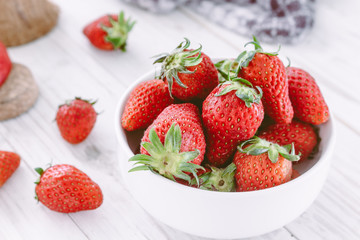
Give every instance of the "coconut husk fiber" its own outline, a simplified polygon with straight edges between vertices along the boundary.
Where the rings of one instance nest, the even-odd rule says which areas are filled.
[[[39,90],[37,85],[33,78],[32,74],[28,68],[20,64],[13,63],[11,71],[4,84],[0,88],[0,121],[5,120],[16,117],[30,109],[33,106],[37,99],[39,94]]]
[[[0,0],[0,41],[4,43],[7,47],[20,45],[36,39],[46,34],[56,25],[59,12],[59,8],[52,3],[46,0]]]

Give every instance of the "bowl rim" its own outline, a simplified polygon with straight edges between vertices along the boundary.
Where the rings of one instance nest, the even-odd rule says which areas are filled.
[[[187,186],[176,182],[159,175],[155,174],[150,171],[141,171],[150,176],[158,178],[158,181],[163,181],[163,183],[173,188],[178,188],[179,190],[190,191],[194,191],[198,193],[201,193],[220,196],[232,196],[245,197],[261,195],[276,191],[283,191],[298,184],[299,182],[307,179],[318,172],[323,167],[325,167],[327,162],[330,162],[330,158],[335,145],[336,133],[335,127],[336,123],[333,116],[329,108],[329,120],[325,124],[330,124],[330,132],[328,145],[326,147],[326,151],[322,151],[321,155],[315,164],[304,173],[300,175],[300,176],[285,183],[269,188],[251,191],[237,192],[223,192],[206,190]],[[134,154],[129,147],[126,140],[125,132],[126,130],[121,127],[122,108],[126,105],[127,99],[131,92],[139,83],[150,79],[149,76],[154,76],[158,68],[156,68],[147,72],[139,77],[128,87],[119,100],[116,106],[115,117],[115,129],[117,141],[121,148],[126,151],[126,156],[133,156]],[[121,170],[125,166],[120,163]],[[223,58],[213,58],[218,60]]]

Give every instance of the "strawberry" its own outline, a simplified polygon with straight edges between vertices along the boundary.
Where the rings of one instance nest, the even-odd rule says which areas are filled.
[[[156,80],[150,80],[139,84],[131,93],[124,110],[121,121],[122,125],[126,130],[130,131],[147,128],[162,111],[166,107],[174,102],[173,98],[171,98],[168,90],[168,86],[161,80],[154,79]]]
[[[0,88],[2,85],[6,80],[11,70],[12,66],[11,60],[10,59],[7,53],[7,49],[6,48],[3,44],[4,43],[0,42]]]
[[[255,137],[242,143],[238,148],[238,150],[235,155],[233,161],[236,166],[236,171],[235,175],[237,186],[237,191],[250,191],[263,189],[282,184],[291,180],[292,174],[292,161],[299,161],[299,156],[295,154],[294,145],[289,145],[281,146],[277,144],[269,142],[255,136]]]
[[[90,102],[77,97],[75,99],[64,104],[59,106],[56,117],[56,121],[61,134],[64,139],[70,143],[75,144],[79,143],[86,139],[90,133],[96,121],[97,114],[93,107],[94,102]]]
[[[316,125],[321,124],[325,122],[329,119],[329,110],[320,90],[314,79],[310,74],[303,70],[299,68],[291,67],[286,68],[289,85],[289,93],[292,104],[294,108],[294,113],[296,117],[302,121],[312,124]]]
[[[103,16],[87,25],[83,30],[84,34],[94,46],[102,50],[110,50],[119,49],[125,52],[128,34],[132,29],[135,23],[130,18],[126,20],[124,16],[124,12],[122,10],[118,15],[114,14],[105,16]]]
[[[296,154],[301,154],[300,161],[308,158],[317,144],[317,136],[312,126],[308,124],[299,122],[294,120],[291,124],[277,124],[271,125],[266,128],[261,132],[259,133],[259,137],[280,145],[294,144],[296,150]]]
[[[197,170],[204,168],[199,166],[203,160],[206,146],[205,139],[203,132],[199,111],[195,105],[188,103],[183,104],[174,104],[167,107],[163,111],[148,128],[145,132],[141,142],[141,154],[136,155],[129,160],[143,165],[134,168],[134,170],[141,170],[150,169],[170,179],[174,180],[177,178],[190,182],[191,178],[188,173],[192,173],[197,180]]]
[[[18,154],[11,152],[4,151],[0,151],[0,187],[8,180],[18,167],[20,163],[20,157]]]
[[[185,102],[194,102],[201,101],[219,84],[217,70],[210,58],[200,50],[202,49],[201,45],[198,49],[192,50],[187,49],[190,45],[190,41],[185,38],[185,42],[183,42],[172,52],[158,55],[158,59],[153,63],[162,63],[161,69],[160,78],[166,81],[169,86],[169,90],[171,95]]]
[[[254,36],[254,41],[249,43],[254,44],[255,48],[254,51],[244,52],[238,57],[239,65],[239,76],[251,82],[254,86],[258,86],[262,88],[264,94],[262,100],[264,105],[265,113],[275,120],[278,123],[282,123],[287,124],[291,123],[294,114],[288,91],[288,84],[286,76],[286,70],[281,60],[277,57],[278,53],[268,53],[264,52],[256,38]]]
[[[35,190],[36,194],[35,198],[51,210],[65,213],[76,212],[84,210],[90,210],[98,208],[103,203],[103,195],[99,186],[94,182],[83,172],[71,165],[63,164],[52,166],[44,171],[42,168],[38,168],[34,169],[40,174],[39,180],[35,182],[37,184]]]
[[[264,115],[263,106],[261,102],[261,88],[258,93],[247,80],[238,78],[234,78],[223,83],[213,90],[203,103],[202,114],[207,141],[207,148],[206,157],[211,165],[219,167],[224,165],[236,150],[236,146],[242,141],[253,137],[262,122]]]

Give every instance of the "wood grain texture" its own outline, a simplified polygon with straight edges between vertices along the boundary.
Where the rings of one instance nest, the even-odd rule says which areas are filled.
[[[86,10],[82,11],[84,2],[79,0],[55,0],[56,4],[60,6],[61,12],[57,27],[43,38],[22,46],[9,49],[11,59],[25,65],[31,70],[40,88],[40,96],[32,110],[17,118],[0,123],[0,149],[18,152],[23,157],[19,169],[0,190],[0,240],[27,239],[157,239],[206,240],[173,229],[154,219],[137,204],[126,188],[120,175],[118,161],[123,161],[114,134],[114,119],[116,104],[127,87],[142,74],[153,69],[151,56],[166,51],[171,51],[185,36],[191,39],[195,47],[201,42],[205,53],[213,57],[236,57],[248,40],[221,28],[196,15],[184,7],[168,15],[154,15],[117,0],[98,1],[88,0]],[[360,102],[358,74],[360,49],[358,42],[360,31],[354,24],[360,22],[358,11],[360,4],[354,0],[338,1],[318,1],[316,23],[312,32],[301,44],[294,46],[282,46],[281,57],[286,62],[286,56],[291,58],[292,65],[307,69],[316,79],[337,122],[337,141],[327,182],[319,196],[309,209],[296,220],[284,227],[266,235],[256,237],[251,240],[324,239],[360,239],[360,233],[360,189],[359,158],[356,150],[360,143]],[[104,204],[98,210],[69,214],[60,214],[49,210],[34,200],[34,182],[37,176],[33,168],[46,166],[49,162],[73,164],[87,173],[104,191]],[[93,48],[82,34],[82,28],[90,21],[106,13],[110,13],[122,10],[138,21],[129,37],[128,52],[103,52]],[[87,140],[77,145],[70,145],[62,139],[54,121],[58,104],[79,95],[84,98],[98,99],[95,108],[100,114],[92,132]],[[265,49],[277,49],[277,46],[264,44]]]

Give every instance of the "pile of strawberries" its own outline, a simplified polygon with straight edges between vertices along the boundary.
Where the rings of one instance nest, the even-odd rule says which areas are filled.
[[[320,90],[312,76],[301,68],[285,67],[278,56],[278,52],[266,53],[254,36],[253,41],[245,45],[253,45],[255,50],[245,50],[235,59],[226,59],[214,64],[210,58],[198,48],[189,50],[190,42],[187,38],[171,53],[159,55],[154,64],[161,63],[161,71],[158,78],[140,83],[132,92],[125,107],[121,121],[122,127],[128,131],[145,129],[144,135],[141,141],[140,153],[128,160],[136,164],[130,171],[148,170],[180,183],[199,188],[218,191],[250,191],[268,188],[287,182],[297,175],[292,162],[305,161],[310,158],[318,146],[319,140],[315,126],[326,122],[329,118],[329,111]]]

